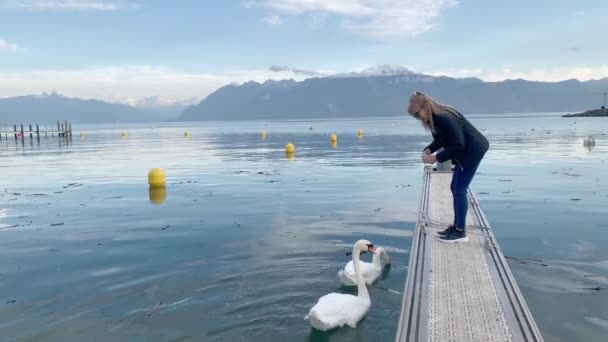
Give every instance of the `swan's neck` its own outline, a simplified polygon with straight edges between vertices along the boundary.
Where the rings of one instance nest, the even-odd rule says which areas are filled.
[[[372,264],[375,266],[382,267],[382,254],[385,253],[384,249],[381,247],[380,247],[376,249],[376,253],[373,255]]]
[[[360,270],[360,252],[359,248],[355,247],[353,250],[352,257],[354,267],[357,279],[358,294],[358,298],[359,297],[369,298],[369,294],[364,280],[362,274]]]

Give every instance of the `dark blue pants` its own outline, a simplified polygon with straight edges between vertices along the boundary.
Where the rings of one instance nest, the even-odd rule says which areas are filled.
[[[466,226],[466,219],[468,208],[468,193],[467,195],[468,188],[472,180],[481,161],[480,159],[477,163],[467,168],[463,168],[458,164],[455,165],[451,185],[451,189],[453,196],[454,218],[454,227],[460,230],[464,230]]]

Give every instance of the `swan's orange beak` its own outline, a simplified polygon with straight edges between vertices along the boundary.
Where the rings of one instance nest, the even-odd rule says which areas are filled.
[[[375,250],[374,250],[373,246],[369,245],[371,246],[368,246],[368,250],[370,253],[375,254]]]

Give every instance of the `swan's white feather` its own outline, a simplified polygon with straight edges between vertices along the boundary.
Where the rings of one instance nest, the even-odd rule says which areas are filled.
[[[382,270],[380,265],[373,265],[375,264],[360,261],[360,267],[362,274],[363,279],[368,285],[373,283],[380,275]],[[356,275],[353,262],[349,261],[346,265],[344,269],[338,272],[338,276],[342,284],[346,286],[357,286]]]
[[[371,302],[369,297],[360,297],[348,294],[334,293],[330,293],[321,297],[305,318],[309,320],[311,325],[315,328],[319,330],[325,331],[340,327],[347,325],[354,328],[360,320],[364,318],[371,306]]]

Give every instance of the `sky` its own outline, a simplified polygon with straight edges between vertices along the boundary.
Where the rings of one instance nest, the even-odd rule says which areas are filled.
[[[119,101],[140,99],[157,96],[160,101],[185,101],[202,98],[225,84],[292,78],[299,80],[311,77],[361,71],[381,65],[401,66],[420,73],[458,77],[478,77],[489,82],[518,78],[542,81],[557,81],[574,78],[584,80],[608,77],[608,1],[602,0],[494,0],[198,0],[163,1],[158,0],[0,0],[0,97],[6,97],[55,91],[68,96]]]

